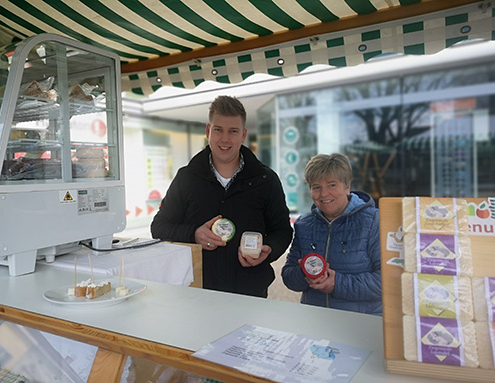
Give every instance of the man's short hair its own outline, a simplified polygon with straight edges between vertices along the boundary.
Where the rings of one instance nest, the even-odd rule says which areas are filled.
[[[350,162],[346,156],[339,153],[334,153],[332,154],[318,154],[310,159],[305,169],[305,180],[309,187],[315,182],[324,177],[331,176],[344,183],[346,188],[350,186],[352,179],[352,167]]]
[[[209,122],[211,122],[214,114],[217,114],[225,116],[240,116],[242,120],[244,127],[246,122],[246,113],[245,109],[243,105],[236,97],[230,96],[218,96],[211,104],[209,108]]]

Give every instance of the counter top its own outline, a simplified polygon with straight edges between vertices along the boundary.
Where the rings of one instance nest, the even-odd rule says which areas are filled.
[[[247,323],[259,326],[329,340],[373,351],[352,382],[426,382],[432,380],[403,375],[390,374],[383,368],[383,334],[381,317],[286,302],[139,280],[135,280],[148,286],[146,290],[116,305],[106,307],[74,306],[56,304],[43,299],[43,292],[74,283],[74,273],[66,270],[37,264],[36,272],[16,277],[9,276],[7,268],[0,268],[0,318],[9,320],[8,307],[42,316],[48,323],[50,319],[66,321],[113,333],[139,340],[184,350],[189,354]],[[98,334],[90,336],[78,332],[77,326],[73,326],[74,338],[103,347],[108,339],[102,340]],[[139,356],[147,351],[137,343],[131,347],[122,342],[112,349],[136,349]],[[77,273],[81,280],[85,278],[84,273]]]

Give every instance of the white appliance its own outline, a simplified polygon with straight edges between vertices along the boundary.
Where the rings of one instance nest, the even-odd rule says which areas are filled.
[[[80,241],[91,241],[94,248],[103,249],[111,248],[114,233],[122,231],[126,224],[120,79],[120,60],[116,54],[54,34],[40,34],[24,40],[13,50],[0,51],[0,264],[8,266],[10,275],[15,276],[33,272],[37,258],[45,258],[50,262],[58,255],[80,248]]]

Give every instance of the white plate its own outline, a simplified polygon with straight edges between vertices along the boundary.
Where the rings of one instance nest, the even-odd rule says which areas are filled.
[[[130,289],[130,294],[123,296],[117,296],[115,292],[115,287],[119,286],[118,279],[104,279],[96,282],[107,281],[111,282],[111,286],[112,288],[110,292],[95,299],[90,299],[83,297],[68,296],[68,289],[75,286],[71,285],[63,287],[47,290],[43,295],[45,299],[53,303],[78,307],[103,307],[118,304],[131,297],[138,294],[146,289],[146,285],[134,281],[126,280],[125,287]]]

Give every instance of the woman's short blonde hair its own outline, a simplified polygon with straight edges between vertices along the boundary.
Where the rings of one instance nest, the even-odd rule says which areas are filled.
[[[318,154],[311,158],[305,168],[305,180],[309,187],[318,180],[324,177],[331,176],[344,183],[346,188],[350,187],[352,179],[352,167],[350,161],[346,156],[339,153],[334,153],[332,154]]]

